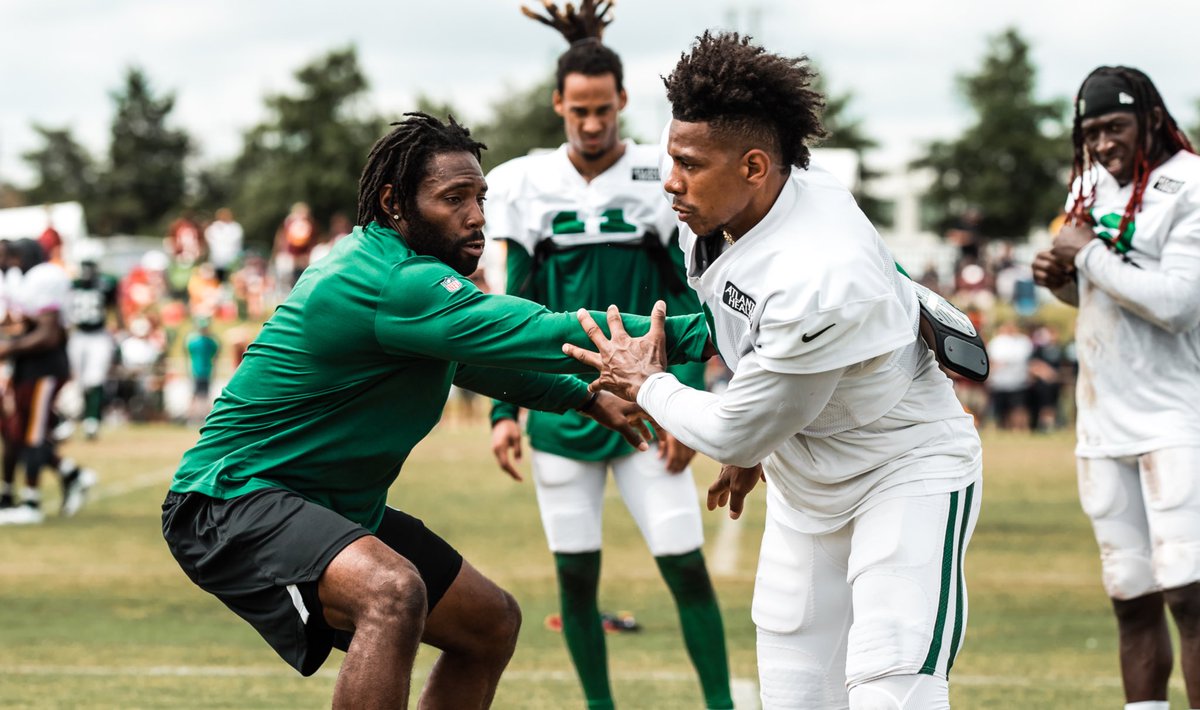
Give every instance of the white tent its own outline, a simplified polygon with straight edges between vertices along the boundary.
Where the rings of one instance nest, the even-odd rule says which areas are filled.
[[[65,244],[88,236],[82,205],[76,201],[33,206],[4,209],[0,209],[0,239],[36,238],[50,225],[62,236]]]
[[[74,246],[87,238],[88,234],[82,205],[76,201],[5,209],[0,209],[0,239],[7,240],[26,238],[37,238],[48,226],[52,226],[62,237],[64,257],[69,259]]]

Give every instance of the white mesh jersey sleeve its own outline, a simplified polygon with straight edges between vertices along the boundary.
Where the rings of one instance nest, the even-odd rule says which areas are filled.
[[[841,370],[809,374],[786,374],[763,369],[754,354],[743,357],[727,389],[720,395],[688,388],[667,372],[654,375],[642,385],[637,398],[640,405],[662,426],[688,446],[720,462],[741,466],[751,466],[759,463],[789,438],[798,434],[820,414],[830,399],[842,374]]]

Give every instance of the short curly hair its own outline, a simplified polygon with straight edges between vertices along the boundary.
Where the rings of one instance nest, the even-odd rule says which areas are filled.
[[[707,122],[723,138],[734,139],[778,153],[785,172],[792,166],[807,168],[810,156],[808,144],[826,136],[820,117],[825,105],[824,97],[812,87],[817,75],[804,56],[793,58],[770,53],[735,32],[712,33],[707,31],[694,42],[690,54],[684,54],[670,75],[664,78],[673,118],[687,122]]]

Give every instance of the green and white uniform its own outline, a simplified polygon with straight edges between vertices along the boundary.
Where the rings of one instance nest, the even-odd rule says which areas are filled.
[[[608,170],[587,182],[570,162],[565,144],[555,151],[518,158],[496,168],[488,175],[487,230],[489,237],[507,242],[507,293],[536,301],[553,310],[602,309],[614,304],[624,313],[649,313],[657,299],[666,300],[669,314],[701,313],[697,297],[684,283],[682,256],[676,244],[676,219],[658,183],[658,149],[626,142],[624,155]],[[703,542],[699,510],[690,470],[676,477],[668,473],[654,450],[639,455],[623,439],[575,412],[562,413],[529,412],[527,423],[541,512],[550,547],[558,553],[600,550],[600,511],[606,470],[611,464],[621,492],[654,554],[676,554],[698,548]],[[695,387],[703,389],[703,364],[694,363],[671,368],[678,377]],[[517,418],[517,406],[497,401],[491,418]],[[641,499],[660,487],[655,492],[655,505],[646,505]],[[579,466],[563,465],[566,459],[595,464]]]
[[[913,692],[907,707],[948,708],[947,674],[966,633],[967,601],[961,562],[979,512],[982,459],[978,436],[918,331],[919,306],[910,281],[899,274],[891,254],[850,193],[816,164],[793,172],[767,214],[732,245],[680,228],[689,279],[712,315],[714,342],[735,374],[721,395],[693,390],[666,373],[651,375],[640,388],[637,402],[662,426],[698,451],[738,466],[764,465],[767,513],[751,614],[758,629],[758,665],[763,708],[883,707],[855,701],[872,692],[892,692],[864,686],[881,682]]]
[[[339,242],[330,257],[309,268],[254,342],[202,428],[200,441],[185,455],[170,488],[177,493],[197,492],[223,500],[267,488],[288,489],[374,531],[382,518],[387,490],[413,447],[437,424],[452,384],[535,408],[565,411],[586,401],[586,386],[577,379],[528,371],[575,372],[583,366],[560,352],[564,342],[590,346],[573,313],[553,313],[524,299],[484,294],[441,261],[414,253],[396,232],[373,223]],[[702,318],[692,317],[667,318],[667,330],[672,358],[698,360],[708,336]],[[629,318],[626,326],[643,333],[649,328],[648,318]]]
[[[565,638],[590,709],[612,708],[598,604],[603,495],[610,467],[624,503],[635,520],[676,603],[686,645],[710,708],[732,708],[721,615],[702,555],[703,531],[691,468],[672,474],[655,449],[640,453],[576,413],[554,414],[530,411],[527,422],[539,508],[550,549],[555,553]],[[487,233],[507,243],[507,291],[559,310],[616,306],[624,313],[649,313],[657,299],[666,301],[668,313],[701,313],[700,302],[684,282],[682,256],[677,246],[677,221],[660,187],[657,149],[626,142],[623,154],[611,167],[587,182],[570,162],[567,145],[553,152],[519,158],[494,169],[488,177]],[[703,389],[702,364],[672,368],[678,378]],[[494,406],[493,420],[517,417],[512,399]]]

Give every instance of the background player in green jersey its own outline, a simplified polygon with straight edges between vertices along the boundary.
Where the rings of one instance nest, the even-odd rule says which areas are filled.
[[[422,706],[457,708],[487,707],[515,646],[521,616],[515,600],[469,565],[454,549],[412,516],[385,506],[387,491],[413,447],[437,424],[452,384],[543,410],[580,410],[638,441],[624,417],[636,413],[612,398],[591,399],[582,380],[530,371],[571,372],[579,367],[560,351],[562,342],[586,343],[573,313],[553,313],[525,299],[482,294],[467,278],[482,256],[485,182],[479,163],[481,145],[453,120],[447,125],[425,114],[412,114],[373,147],[360,182],[358,227],[317,264],[310,266],[255,340],[202,428],[200,441],[184,456],[163,506],[163,536],[188,577],[254,626],[278,654],[304,675],[316,672],[333,646],[347,651],[334,690],[334,707],[372,708],[406,706],[414,656],[421,641],[442,650],[422,692]],[[699,359],[708,337],[701,317],[687,317],[671,322],[672,350],[679,359]],[[647,318],[634,325],[648,331]]]
[[[554,310],[616,306],[624,313],[649,313],[656,299],[667,300],[672,313],[700,313],[699,300],[685,284],[675,216],[658,183],[659,150],[619,139],[619,115],[626,102],[621,59],[600,41],[609,5],[587,1],[575,12],[548,5],[548,16],[526,14],[560,31],[572,45],[558,60],[553,108],[563,119],[567,143],[555,151],[518,158],[496,168],[489,176],[488,235],[506,241],[507,292],[539,302]],[[609,469],[676,602],[687,650],[698,673],[708,708],[732,708],[722,618],[701,550],[703,539],[700,510],[689,464],[695,452],[667,434],[651,451],[641,452],[575,412],[530,412],[527,420],[534,479],[544,530],[556,564],[564,638],[590,708],[613,708],[604,634],[597,598],[601,563],[603,494]],[[492,448],[501,467],[517,480],[522,480],[512,460],[522,453],[516,406],[498,401],[493,410]],[[694,363],[672,369],[680,379],[697,388],[704,388],[703,365]]]

